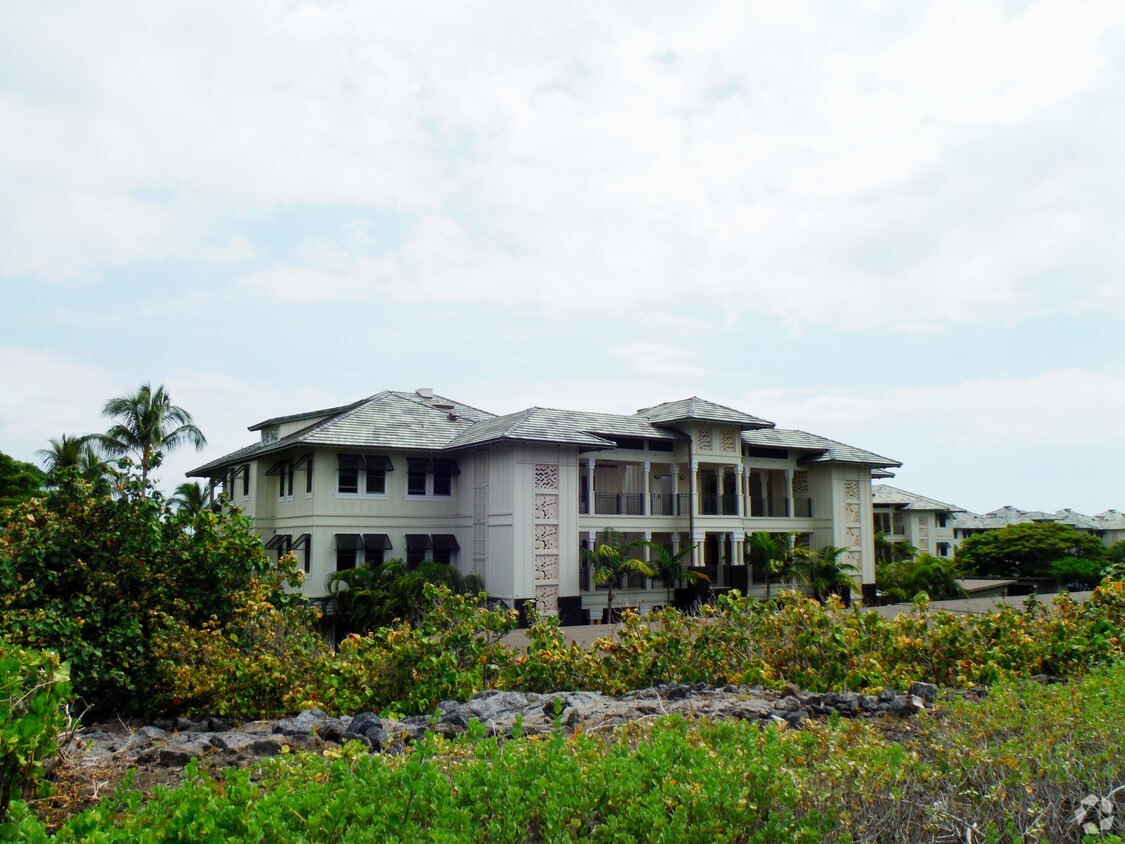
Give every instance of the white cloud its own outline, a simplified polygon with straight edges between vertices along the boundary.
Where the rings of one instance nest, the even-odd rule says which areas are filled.
[[[59,12],[28,7],[13,13],[0,43],[14,72],[0,101],[0,122],[22,128],[0,139],[0,250],[7,275],[43,278],[94,277],[118,264],[171,257],[235,262],[245,284],[288,301],[380,295],[402,302],[482,303],[519,310],[578,311],[590,304],[674,311],[684,303],[762,312],[786,321],[856,325],[877,311],[881,324],[919,332],[960,321],[1026,316],[1053,308],[1060,288],[1041,281],[1071,271],[1081,255],[1084,282],[1119,303],[1121,248],[1111,236],[1123,207],[1119,187],[1101,177],[1117,165],[1113,114],[1124,84],[1115,51],[1125,13],[1119,3],[1044,0],[1021,9],[957,0],[820,9],[723,4],[555,9],[497,2],[464,7],[261,2],[232,6],[70,9],[66,28],[53,25]],[[366,239],[345,228],[284,256],[239,229],[284,209],[344,206],[382,210],[413,221],[400,245]],[[1073,296],[1072,308],[1106,297]]]

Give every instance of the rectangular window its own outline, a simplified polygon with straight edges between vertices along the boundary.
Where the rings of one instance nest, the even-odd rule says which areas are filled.
[[[427,494],[427,474],[432,471],[432,462],[428,459],[408,458],[407,494],[413,496],[423,496]]]
[[[393,470],[393,465],[388,457],[377,455],[339,454],[338,494],[357,494],[362,490],[366,494],[381,495],[386,493],[386,473]]]
[[[291,546],[292,540],[291,535],[277,534],[265,542],[265,549],[271,551],[275,551],[278,563],[282,557],[287,553]]]
[[[241,468],[242,478],[242,493],[243,497],[248,497],[250,493],[250,469],[251,467],[249,463],[244,463]]]
[[[336,570],[342,570],[353,569],[356,565],[356,551],[353,549],[337,549],[336,556]]]
[[[430,536],[425,534],[406,534],[405,538],[407,550],[407,556],[406,561],[408,568],[416,568],[420,563],[426,559],[427,553],[433,550],[433,545]]]
[[[313,467],[314,459],[312,455],[309,455],[305,460],[304,467],[305,465],[306,481],[305,488],[306,494],[313,494]]]
[[[938,527],[943,528],[947,527],[947,516],[944,514],[937,514],[937,523]]]
[[[366,472],[365,489],[367,494],[384,494],[386,490],[386,477],[385,470],[381,468],[373,468],[369,466]]]
[[[359,492],[359,473],[363,458],[359,455],[339,454],[338,459],[338,492],[342,494],[354,494]]]
[[[385,560],[386,556],[386,552],[392,550],[392,545],[388,535],[384,534],[364,534],[362,537],[363,544],[365,551],[365,562],[371,565],[381,565]]]
[[[459,544],[455,535],[449,534],[435,534],[431,536],[431,542],[433,547],[432,558],[434,562],[450,565],[454,559],[455,552],[459,551]]]
[[[301,560],[304,572],[307,574],[311,572],[311,535],[306,533],[299,536],[296,541],[295,540],[288,550],[296,552],[300,551],[299,559]]]

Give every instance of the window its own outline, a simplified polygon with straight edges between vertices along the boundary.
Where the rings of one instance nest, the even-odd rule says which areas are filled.
[[[298,558],[302,561],[303,570],[307,575],[311,570],[311,534],[302,534],[289,548],[290,551],[302,551]]]
[[[947,515],[943,513],[937,514],[937,526],[944,529],[947,525]]]
[[[408,458],[407,495],[412,496],[422,496],[447,497],[452,496],[453,476],[461,474],[456,460],[440,458],[431,459],[425,458]]]
[[[338,494],[358,494],[360,490],[369,495],[383,495],[386,491],[386,473],[393,470],[393,465],[388,457],[377,455],[338,454]]]
[[[406,534],[405,538],[406,542],[407,554],[406,561],[408,568],[413,569],[426,559],[426,552],[433,550],[433,544],[429,535],[423,534]]]
[[[313,492],[313,469],[314,459],[312,454],[303,459],[303,465],[305,470],[306,476],[305,491],[307,495],[311,495]]]
[[[387,551],[392,550],[392,545],[388,535],[384,534],[364,534],[363,537],[365,556],[364,554],[365,563],[372,565],[381,565],[385,560],[385,555]]]
[[[279,481],[279,498],[285,498],[293,496],[294,470],[294,464],[292,458],[285,458],[274,464],[266,473],[267,476],[273,475],[278,477]]]
[[[292,540],[291,535],[283,534],[276,534],[265,543],[266,550],[275,551],[278,563],[282,557],[287,553],[290,548]]]
[[[238,472],[242,477],[242,497],[249,497],[250,493],[250,471],[251,467],[249,463],[243,463],[238,471]]]
[[[427,491],[427,475],[432,469],[432,462],[428,459],[408,458],[407,494],[413,496],[425,496]]]
[[[362,550],[363,544],[361,534],[337,534],[335,538],[336,542],[336,570],[355,569],[358,551]]]
[[[456,536],[451,534],[435,534],[430,536],[433,547],[432,558],[434,562],[450,565],[453,561],[455,552],[460,550]]]
[[[937,548],[938,556],[943,557],[950,557],[950,547],[949,543],[943,542],[937,543]]]

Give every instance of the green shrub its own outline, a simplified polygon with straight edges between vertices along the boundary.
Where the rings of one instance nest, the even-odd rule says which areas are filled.
[[[44,774],[43,760],[57,751],[57,736],[70,725],[67,709],[70,690],[68,665],[60,663],[55,655],[13,646],[0,640],[0,822],[4,821],[11,799],[29,795]]]
[[[274,567],[248,519],[236,513],[204,512],[195,516],[170,512],[159,495],[139,480],[121,477],[116,497],[99,496],[71,471],[60,476],[57,487],[15,509],[0,535],[0,634],[25,647],[54,650],[71,663],[74,693],[102,715],[156,712],[169,702],[150,645],[168,619],[195,629],[212,621],[224,626],[235,615],[237,596],[256,578],[266,578]],[[270,598],[276,607],[292,607],[301,598],[287,597],[280,582]]]

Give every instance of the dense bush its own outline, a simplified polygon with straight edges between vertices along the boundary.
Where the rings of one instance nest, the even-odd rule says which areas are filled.
[[[27,797],[42,777],[45,759],[57,751],[56,739],[69,725],[69,667],[52,654],[19,648],[0,640],[0,823],[5,819],[11,798]]]
[[[137,479],[121,477],[115,497],[99,496],[71,470],[58,479],[58,486],[13,510],[0,533],[0,635],[26,647],[54,650],[71,663],[74,692],[101,714],[151,712],[168,704],[151,648],[156,633],[170,621],[193,628],[230,623],[239,607],[238,599],[255,579],[269,578],[274,567],[247,519],[237,514],[218,514],[208,511],[193,517],[168,510],[159,494]],[[279,609],[293,608],[300,599],[286,597],[281,582],[275,579],[269,598]]]
[[[1030,522],[1010,525],[966,538],[957,549],[956,560],[960,569],[966,573],[992,577],[1053,578],[1051,567],[1056,560],[1069,557],[1102,562],[1106,559],[1106,549],[1101,540],[1090,534],[1079,531],[1072,526],[1055,522]]]
[[[929,554],[921,554],[915,557],[897,562],[880,565],[877,572],[877,583],[887,603],[911,602],[918,595],[924,592],[930,600],[936,601],[964,597],[965,592],[958,582],[960,573],[954,561]]]
[[[723,842],[968,841],[1012,842],[1081,840],[1088,805],[1107,833],[1122,832],[1122,806],[1109,795],[1125,777],[1119,737],[1125,729],[1125,666],[1064,685],[1002,685],[978,703],[947,697],[934,717],[890,722],[831,720],[792,730],[743,722],[695,723],[676,718],[635,725],[606,736],[582,732],[503,741],[486,737],[480,725],[454,742],[432,735],[403,753],[370,756],[355,744],[320,755],[289,754],[264,762],[260,768],[212,775],[189,767],[182,787],[159,791],[145,805],[137,793],[124,791],[62,825],[55,842],[303,841],[366,842],[444,841],[475,842],[587,841]],[[11,822],[0,834],[13,842],[46,842],[45,829],[19,804]]]

